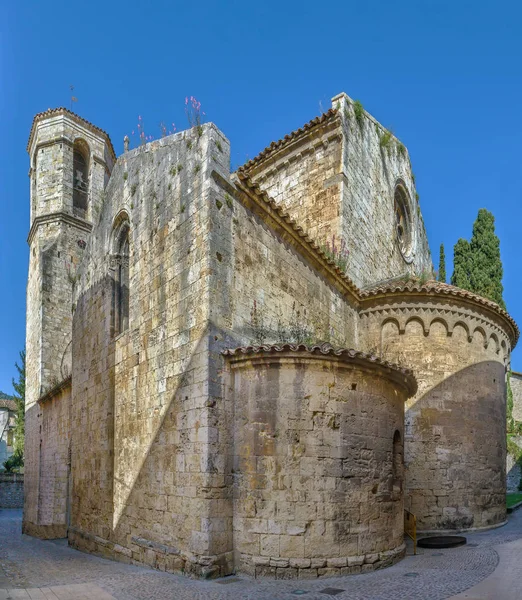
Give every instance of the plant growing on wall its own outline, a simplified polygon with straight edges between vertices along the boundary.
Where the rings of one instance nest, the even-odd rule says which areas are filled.
[[[198,134],[201,135],[202,131],[201,124],[202,126],[202,117],[206,115],[201,109],[201,104],[195,97],[191,96],[185,98],[185,111],[190,128],[196,127],[198,130]]]
[[[441,282],[446,283],[446,272],[445,255],[444,244],[440,244],[440,249],[439,264],[438,281]]]
[[[342,273],[346,273],[349,262],[349,251],[343,238],[342,237],[340,243],[336,242],[335,234],[333,234],[332,238],[320,246],[321,250],[329,260],[333,261]]]
[[[257,302],[258,301],[254,300],[253,307],[250,314],[251,318],[251,327],[254,344],[263,345],[266,341],[268,336],[268,332],[264,325],[264,321],[263,316],[259,310],[257,306]]]
[[[389,146],[393,135],[391,131],[390,130],[386,130],[381,134],[379,139],[379,143],[381,147],[386,148]]]
[[[364,115],[365,113],[364,108],[362,104],[359,100],[356,100],[353,104],[354,115],[359,126],[360,127],[362,128],[364,121]]]

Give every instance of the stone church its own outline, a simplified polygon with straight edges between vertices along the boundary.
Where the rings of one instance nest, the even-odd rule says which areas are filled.
[[[30,162],[30,259],[27,292],[27,381],[24,533],[44,538],[67,537],[71,546],[115,559],[197,577],[217,577],[236,572],[280,578],[307,578],[364,572],[395,563],[405,554],[403,509],[415,514],[420,531],[478,530],[505,523],[506,372],[519,332],[512,318],[494,302],[436,281],[407,148],[345,94],[339,94],[327,112],[277,141],[235,172],[230,173],[230,144],[212,122],[116,154],[106,132],[62,107],[35,115],[28,143]]]

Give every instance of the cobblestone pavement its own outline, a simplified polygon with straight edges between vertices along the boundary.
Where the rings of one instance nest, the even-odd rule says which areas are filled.
[[[419,549],[418,556],[409,555],[395,566],[373,573],[348,577],[315,580],[261,581],[242,576],[210,581],[195,581],[187,578],[114,562],[79,552],[68,547],[65,540],[55,541],[42,541],[21,534],[21,511],[0,509],[0,600],[22,598],[64,600],[71,599],[162,600],[291,600],[301,595],[308,600],[322,600],[333,597],[343,600],[406,600],[410,599],[443,600],[470,589],[483,581],[495,586],[495,573],[500,572],[502,565],[495,571],[500,557],[510,556],[510,547],[502,548],[503,544],[522,546],[522,510],[514,513],[506,526],[487,532],[467,535],[468,545],[460,548],[436,551]],[[331,597],[323,592],[327,587],[343,591]],[[489,598],[489,595],[460,595],[459,598]],[[512,600],[520,600],[522,596],[517,594]],[[502,599],[509,600],[511,596],[507,595]],[[496,594],[490,599],[498,600]]]

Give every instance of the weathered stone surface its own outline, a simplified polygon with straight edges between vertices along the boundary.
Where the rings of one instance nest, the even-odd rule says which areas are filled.
[[[402,545],[403,527],[402,494],[392,488],[403,489],[401,459],[394,457],[397,451],[402,457],[402,442],[394,446],[394,436],[402,440],[404,403],[407,393],[406,387],[389,375],[384,380],[385,369],[377,364],[328,355],[283,350],[279,352],[236,353],[228,356],[230,374],[226,398],[235,402],[234,443],[236,450],[236,491],[234,499],[234,545],[244,559],[259,547],[261,556],[270,556],[270,566],[305,568],[336,569],[347,567],[347,557],[367,554],[366,562],[377,562],[379,553]],[[344,460],[359,469],[358,477],[344,477],[342,468],[332,469]],[[274,534],[265,534],[261,523],[270,521]],[[346,447],[345,459],[335,458],[339,447]],[[256,517],[251,519],[252,499]]]
[[[257,576],[310,578],[379,568],[400,559],[402,552],[404,486],[409,489],[408,504],[425,527],[498,524],[503,518],[503,464],[505,452],[503,369],[517,335],[509,318],[484,303],[432,292],[364,294],[313,245],[343,239],[349,251],[347,274],[360,286],[432,268],[407,153],[395,138],[382,146],[383,129],[366,113],[359,124],[348,97],[340,95],[328,117],[278,145],[237,175],[230,175],[230,143],[212,123],[129,150],[115,160],[109,138],[101,130],[62,109],[38,116],[31,132],[31,205],[30,262],[27,292],[27,398],[24,532],[45,537],[68,536],[70,545],[114,559],[196,577],[218,577],[238,570]],[[366,363],[294,349],[241,360],[222,356],[223,349],[271,343],[324,341],[339,347],[359,347],[414,368],[420,384],[403,429],[408,375],[370,357]],[[85,210],[73,205],[73,151],[76,145],[88,150],[88,201]],[[401,250],[394,197],[399,183],[407,197],[409,256]],[[401,458],[405,440],[408,478],[405,484]]]
[[[419,386],[416,396],[407,402],[405,428],[406,507],[417,516],[418,530],[450,530],[488,527],[505,521],[506,388],[505,375],[511,341],[508,329],[494,310],[490,311],[474,302],[445,295],[438,295],[426,298],[405,291],[379,298],[369,298],[361,313],[361,336],[384,357],[411,366],[417,375]]]
[[[0,473],[0,508],[22,508],[24,500],[24,475],[22,474]]]
[[[418,274],[432,271],[432,262],[408,153],[404,146],[392,135],[386,148],[381,145],[381,138],[387,130],[365,111],[360,122],[356,119],[352,100],[344,93],[332,99],[332,106],[337,109],[337,115],[318,126],[308,135],[304,135],[249,168],[249,174],[278,203],[319,243],[331,242],[334,235],[337,246],[343,239],[349,254],[347,275],[361,288],[405,273]],[[398,181],[404,185],[408,195],[409,210],[411,215],[413,244],[411,262],[405,262],[395,238],[396,218],[394,208],[394,191]]]

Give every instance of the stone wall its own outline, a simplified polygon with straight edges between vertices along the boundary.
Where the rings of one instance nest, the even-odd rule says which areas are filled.
[[[121,155],[115,165],[104,195],[100,191],[109,171],[96,175],[99,194],[89,210],[94,223],[62,217],[33,222],[28,290],[28,398],[26,418],[26,506],[23,531],[47,537],[68,531],[70,545],[119,560],[194,576],[215,577],[241,569],[256,574],[311,577],[370,569],[388,564],[401,555],[402,495],[390,479],[390,423],[405,441],[409,484],[408,504],[425,528],[482,527],[504,519],[505,406],[503,368],[516,335],[508,318],[484,303],[429,288],[420,292],[361,293],[317,248],[303,226],[316,237],[341,232],[352,243],[349,271],[360,285],[431,266],[407,155],[393,137],[390,149],[379,144],[383,131],[366,113],[360,126],[347,97],[341,96],[337,112],[279,146],[265,173],[248,168],[231,177],[229,141],[212,123],[158,140]],[[365,369],[307,365],[304,383],[297,365],[259,372],[266,380],[267,405],[278,407],[263,422],[279,434],[273,438],[261,435],[264,430],[236,425],[254,419],[261,393],[253,396],[252,375],[238,397],[230,392],[222,351],[251,343],[322,342],[367,349],[416,368],[420,390],[410,405],[404,433],[401,418],[405,393],[395,378],[369,377]],[[122,333],[116,330],[117,273],[122,261],[115,238],[123,222],[129,227],[129,323]],[[413,222],[412,262],[405,261],[397,247],[393,195],[398,178],[410,197]],[[326,391],[334,398],[338,379],[355,402],[350,413],[340,398],[316,410],[309,407]],[[254,463],[246,447],[260,452],[247,477],[239,476],[237,462]],[[258,498],[263,524],[257,525],[245,496]],[[356,530],[346,532],[334,523],[356,520],[358,511],[366,509]],[[301,478],[312,478],[311,469],[321,474],[308,482],[315,495],[303,500]],[[307,520],[305,532],[290,534],[285,521]],[[52,385],[72,368],[71,389]],[[50,203],[55,202],[54,177],[44,175]],[[57,175],[67,211],[68,186]],[[311,413],[311,419],[293,419],[297,408]],[[279,557],[272,537],[262,549],[262,536],[278,536]],[[60,161],[52,154],[48,169],[60,171]],[[80,269],[69,274],[63,254]],[[293,450],[278,441],[292,436]],[[352,457],[361,474],[350,475]],[[493,431],[492,444],[477,445]],[[275,203],[262,188],[274,191]],[[312,545],[321,555],[309,556]],[[349,503],[353,491],[359,503]]]
[[[248,173],[271,196],[319,243],[330,241],[335,233],[337,246],[343,238],[349,253],[347,274],[358,287],[367,287],[380,281],[408,274],[432,273],[432,262],[409,156],[404,146],[393,135],[386,146],[382,146],[382,137],[387,130],[365,111],[357,120],[351,99],[343,93],[331,101],[336,113],[330,112],[289,136],[287,141],[275,144],[244,167]],[[393,193],[399,181],[408,194],[408,209],[411,219],[412,253],[408,260],[403,259],[397,240],[397,226]]]
[[[230,373],[226,395],[231,408],[231,445],[233,449],[234,509],[233,517],[235,568],[255,576],[272,576],[278,578],[306,578],[364,572],[390,564],[403,555],[403,448],[404,400],[415,391],[415,381],[398,370],[387,368],[354,352],[333,352],[327,348],[310,352],[303,348],[284,347],[254,352],[242,349],[228,353]]]
[[[213,256],[220,256],[216,264],[216,286],[211,307],[211,319],[216,329],[226,332],[227,345],[291,342],[317,343],[324,341],[340,346],[355,346],[357,341],[356,301],[351,288],[340,280],[337,274],[327,267],[300,236],[292,223],[287,221],[261,196],[238,181],[234,188],[222,180],[218,180],[216,203],[222,208],[213,212]],[[226,347],[223,343],[219,343],[217,349]]]
[[[3,509],[23,508],[24,502],[24,475],[21,474],[0,473],[0,509],[5,508]]]
[[[288,223],[286,231],[260,213],[268,207],[249,198],[247,191],[229,184],[229,142],[213,125],[207,125],[200,136],[196,129],[158,141],[123,155],[115,166],[101,215],[86,249],[89,259],[83,266],[76,294],[73,333],[72,467],[73,473],[72,524],[69,535],[72,544],[118,558],[198,575],[222,574],[233,569],[229,449],[221,433],[228,425],[226,412],[221,411],[222,382],[219,370],[223,360],[219,352],[230,345],[255,341],[261,321],[267,341],[298,326],[310,337],[352,345],[356,337],[354,309],[342,299],[348,284],[333,281],[318,268],[307,262],[302,254],[311,251]],[[130,329],[115,338],[111,335],[113,282],[110,270],[113,225],[125,213],[130,220]],[[150,548],[170,548],[168,553]]]
[[[118,161],[107,189],[107,199],[88,247],[89,257],[79,283],[73,326],[73,500],[72,523],[69,539],[74,546],[93,550],[121,560],[130,560],[164,569],[206,576],[228,572],[229,533],[208,527],[211,513],[225,510],[218,496],[227,494],[223,486],[224,460],[214,451],[220,433],[212,409],[209,356],[210,341],[209,308],[215,288],[212,261],[219,262],[209,247],[212,230],[211,211],[218,211],[212,191],[211,168],[229,175],[229,143],[213,125],[205,125],[200,133],[196,128],[152,143],[123,155]],[[127,214],[130,226],[130,300],[129,329],[115,338],[111,332],[112,298],[111,254],[114,223]]]
[[[425,288],[429,298],[414,286],[406,286],[394,293],[370,295],[361,313],[361,337],[366,336],[366,344],[388,359],[413,368],[419,384],[418,394],[407,403],[405,433],[406,507],[417,516],[417,525],[420,530],[446,530],[482,528],[500,524],[505,520],[506,395],[505,388],[505,365],[514,336],[514,331],[495,309],[489,310],[483,303],[475,302],[440,284],[428,284]]]
[[[31,432],[31,448],[38,447],[38,465],[31,464],[31,474],[36,467],[36,476],[32,474],[31,494],[26,494],[23,528],[24,533],[47,539],[62,538],[67,537],[70,505],[70,451],[71,431],[70,424],[71,382],[69,378],[49,392],[35,405],[30,410],[39,412],[35,415],[31,414],[30,423],[40,423],[40,430]]]
[[[513,396],[513,408],[512,415],[515,421],[522,423],[522,374],[517,372],[512,371],[510,380],[511,388]]]
[[[508,493],[519,492],[519,487],[522,476],[522,471],[514,456],[508,452],[506,455],[506,490]],[[510,438],[518,445],[522,446],[522,439],[518,436]]]
[[[56,109],[36,116],[34,121],[27,150],[30,156],[31,227],[28,238],[30,253],[27,293],[26,342],[26,363],[27,367],[25,469],[26,479],[24,519],[29,527],[35,527],[41,519],[37,508],[41,505],[39,476],[41,472],[40,444],[43,412],[37,404],[39,398],[71,374],[72,297],[74,284],[91,228],[91,221],[100,209],[105,184],[110,174],[114,157],[110,141],[105,133],[65,109]],[[73,160],[74,146],[79,139],[87,149],[89,168],[89,179],[87,211],[80,216],[75,211],[73,205]],[[59,516],[58,528],[63,528],[63,518]]]
[[[311,238],[322,243],[332,239],[334,233],[339,239],[341,210],[341,182],[340,175],[342,168],[343,140],[339,117],[332,111],[312,122],[314,126],[300,132],[288,143],[282,144],[280,149],[268,150],[266,158],[246,164],[249,174],[286,212],[308,232]]]

